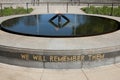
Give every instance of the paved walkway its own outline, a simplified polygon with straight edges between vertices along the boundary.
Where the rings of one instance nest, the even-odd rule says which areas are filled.
[[[120,64],[117,64],[105,66],[95,68],[85,69],[41,69],[29,68],[14,66],[0,63],[0,80],[120,80]]]
[[[81,9],[80,11],[81,6],[69,6],[68,9],[68,11],[66,5],[64,6],[65,5],[61,6],[57,6],[55,5],[51,6],[53,5],[49,6],[49,8],[46,7],[48,6],[42,5],[40,6],[33,6],[31,7],[35,10],[30,14],[34,14],[47,13],[75,13],[79,14],[77,13],[81,14],[85,14]],[[83,6],[82,5],[82,7],[83,7]]]

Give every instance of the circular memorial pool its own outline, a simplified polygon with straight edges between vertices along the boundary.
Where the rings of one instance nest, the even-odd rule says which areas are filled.
[[[100,17],[84,15],[76,14],[42,14],[38,15],[33,15],[18,17],[10,19],[7,20],[1,23],[1,29],[5,31],[17,34],[32,36],[49,37],[77,37],[92,36],[104,34],[112,32],[120,29],[119,22],[116,21],[111,19]]]
[[[0,21],[1,25],[0,29],[0,63],[6,63],[11,65],[15,65],[19,66],[36,68],[57,69],[75,69],[88,68],[106,65],[118,63],[120,62],[120,36],[119,38],[120,32],[120,21],[119,17],[104,16],[96,15],[91,15],[71,14],[42,14],[38,15],[19,15],[3,17],[0,17]],[[24,36],[14,35],[14,34],[18,34],[25,35],[27,36]],[[38,37],[27,37],[29,36],[40,36]],[[106,34],[101,36],[94,36],[97,35],[102,35],[100,34]],[[91,36],[89,37],[82,37],[84,36]],[[105,33],[110,33],[109,35]],[[60,37],[61,38],[56,38],[56,37]],[[8,31],[6,32],[3,31]]]

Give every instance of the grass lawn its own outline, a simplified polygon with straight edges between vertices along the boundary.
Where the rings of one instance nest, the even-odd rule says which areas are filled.
[[[97,7],[92,6],[88,7],[82,8],[83,11],[89,14],[95,14],[108,15],[116,16],[120,17],[120,6],[116,7],[115,6],[112,10],[112,7],[102,6],[104,7]],[[113,12],[112,13],[112,11],[113,11]]]
[[[27,9],[25,9],[22,7],[12,8],[14,7],[5,7],[4,9],[0,10],[0,16],[6,16],[19,14],[23,14],[27,13]],[[32,8],[28,8],[28,13],[32,12],[34,10]]]

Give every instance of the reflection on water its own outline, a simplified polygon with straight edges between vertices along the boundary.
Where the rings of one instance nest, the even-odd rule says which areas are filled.
[[[7,20],[2,23],[2,29],[6,30],[10,32],[14,32],[22,34],[37,36],[54,36],[58,37],[67,36],[91,36],[95,35],[102,34],[115,31],[119,29],[119,23],[113,20],[105,18],[90,16],[83,15],[71,14],[58,15],[54,14],[44,14],[42,15],[33,15],[29,16],[21,17],[16,18]]]
[[[49,21],[55,28],[56,26],[56,30],[60,30],[58,29],[65,27],[70,21],[67,17],[62,14],[56,14],[56,15],[52,17]]]

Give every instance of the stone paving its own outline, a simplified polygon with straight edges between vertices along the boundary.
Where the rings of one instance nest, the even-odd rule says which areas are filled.
[[[105,66],[98,67],[94,68],[84,69],[43,69],[31,68],[21,67],[0,63],[0,80],[120,80],[120,64],[116,64]]]
[[[52,5],[48,8],[49,10],[49,12],[48,12],[47,7],[46,5],[42,5],[40,6],[33,6],[31,7],[35,10],[30,14],[36,14],[45,13],[74,13],[79,14],[77,13],[82,14],[86,14],[81,10],[80,9],[81,7],[85,7],[83,6],[69,6],[68,8],[68,12],[67,12],[67,8],[66,5],[60,6]]]

